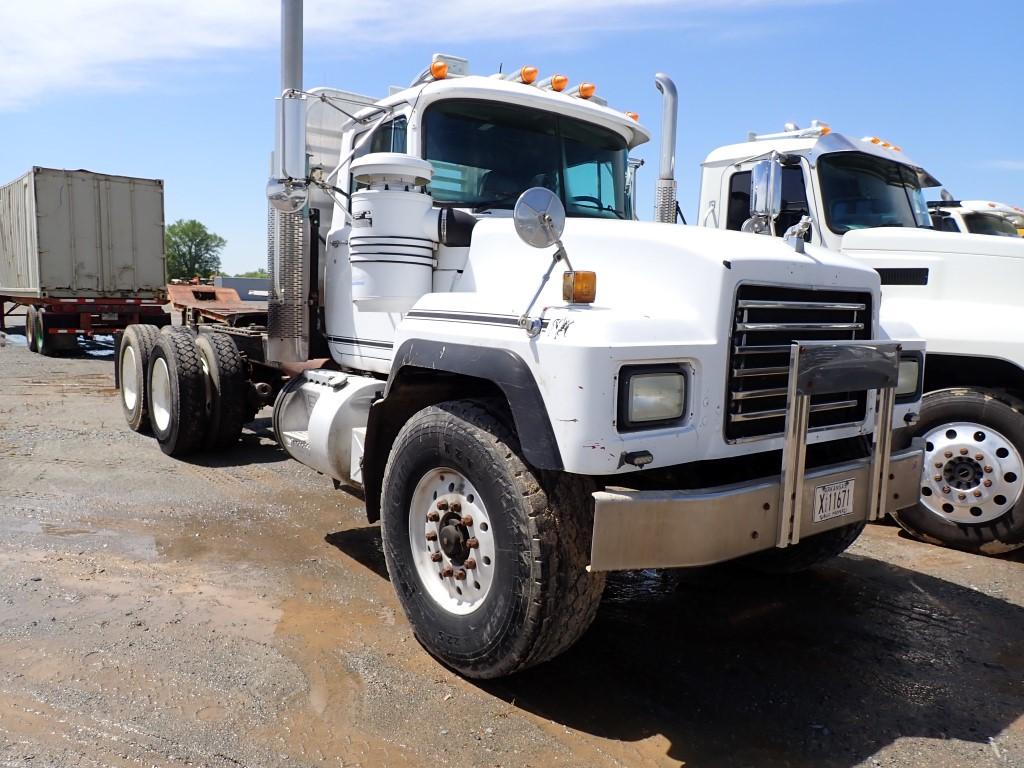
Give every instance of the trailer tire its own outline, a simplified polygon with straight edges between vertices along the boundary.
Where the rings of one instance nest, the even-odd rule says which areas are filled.
[[[797,544],[784,548],[775,548],[758,552],[740,559],[738,562],[750,570],[768,574],[792,574],[801,572],[840,555],[858,538],[866,525],[862,522],[827,531],[800,540]]]
[[[511,674],[550,659],[574,644],[592,623],[604,589],[604,574],[587,573],[593,512],[592,482],[579,476],[534,470],[524,462],[518,441],[497,401],[468,400],[444,402],[417,412],[401,429],[390,453],[383,480],[382,535],[388,570],[400,601],[419,641],[434,657],[469,678],[493,678]],[[435,510],[431,488],[437,477],[444,499],[459,500],[460,511],[450,504],[444,518],[432,523],[427,516]],[[461,526],[464,545],[472,548],[452,557],[452,530]],[[446,567],[461,568],[466,580],[441,576]],[[437,544],[428,541],[429,525],[437,525]],[[480,562],[470,571],[466,554]],[[473,520],[467,525],[457,517],[464,512]],[[443,555],[435,564],[430,546]]]
[[[28,305],[25,317],[25,334],[28,348],[30,352],[37,352],[35,329],[36,316],[37,312],[33,305]]]
[[[951,388],[927,393],[923,399],[920,419],[912,432],[926,440],[926,458],[921,491],[935,500],[930,508],[924,501],[899,511],[894,516],[898,524],[916,539],[978,554],[1002,554],[1024,547],[1024,400],[1001,391],[966,388]],[[983,457],[975,465],[975,476],[954,486],[960,479],[950,469],[955,461],[957,470],[970,465],[979,456]],[[941,508],[937,500],[943,498],[945,488],[951,489]],[[951,442],[946,445],[938,445],[943,438]]]
[[[117,362],[120,387],[122,409],[129,427],[136,432],[150,431],[148,393],[148,367],[153,348],[159,336],[159,329],[151,325],[132,324],[128,326],[123,333]]]
[[[247,388],[247,378],[243,360],[233,339],[225,333],[198,334],[196,345],[203,359],[210,386],[210,392],[204,448],[215,451],[227,450],[238,442],[245,419]]]
[[[46,321],[46,312],[42,309],[38,309],[35,313],[33,326],[34,330],[35,344],[35,351],[44,356],[53,356],[57,350],[52,336],[48,333],[49,327]]]
[[[178,457],[189,455],[201,447],[205,431],[206,403],[206,382],[196,342],[190,334],[182,332],[159,333],[151,354],[148,369],[149,417],[152,430],[165,454]]]

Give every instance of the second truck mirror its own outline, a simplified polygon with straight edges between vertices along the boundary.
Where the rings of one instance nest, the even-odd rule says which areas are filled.
[[[751,217],[767,220],[774,220],[779,214],[781,209],[782,187],[782,177],[780,165],[776,158],[758,161],[752,168],[751,179],[750,212]]]

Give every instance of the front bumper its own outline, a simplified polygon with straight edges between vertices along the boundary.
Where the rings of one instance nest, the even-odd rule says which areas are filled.
[[[596,571],[710,565],[769,548],[793,546],[803,538],[846,525],[872,520],[917,502],[924,453],[919,445],[892,455],[892,419],[900,346],[890,342],[807,342],[792,345],[785,436],[781,476],[710,489],[653,491],[606,490],[594,493],[595,511],[590,569]],[[877,402],[872,454],[867,458],[804,472],[810,395],[855,389],[876,390]],[[853,479],[853,505],[850,513],[815,523],[813,505],[817,486]]]

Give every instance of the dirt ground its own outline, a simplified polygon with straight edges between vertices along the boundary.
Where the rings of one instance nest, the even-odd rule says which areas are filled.
[[[413,636],[388,583],[377,526],[367,526],[360,503],[284,455],[272,439],[267,417],[252,423],[234,454],[182,462],[163,456],[154,440],[126,429],[113,385],[111,344],[97,341],[75,356],[49,360],[29,353],[13,334],[0,349],[0,765],[29,766],[592,766],[1024,766],[1024,556],[981,558],[914,543],[889,526],[871,526],[849,554],[800,577],[767,579],[726,569],[630,574],[612,578],[595,625],[574,649],[549,664],[507,680],[482,684],[460,679],[426,655]]]

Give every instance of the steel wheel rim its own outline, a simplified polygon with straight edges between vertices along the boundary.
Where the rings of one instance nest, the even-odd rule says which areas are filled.
[[[169,369],[165,360],[161,357],[157,357],[154,361],[150,385],[151,406],[155,424],[159,430],[164,431],[168,429],[171,419],[171,394]]]
[[[488,596],[496,575],[496,562],[493,526],[478,492],[465,476],[450,467],[430,469],[418,482],[412,495],[409,514],[409,531],[411,555],[420,581],[429,597],[446,612],[457,615],[467,615],[479,609]],[[457,546],[461,536],[462,546]]]
[[[961,524],[983,524],[999,518],[1014,507],[1024,488],[1024,460],[1015,445],[999,432],[985,425],[969,422],[954,422],[937,426],[924,435],[926,446],[920,501],[925,508],[945,520]]]
[[[122,351],[120,377],[122,396],[125,407],[130,411],[134,411],[138,401],[137,380],[138,365],[135,351],[133,346],[127,344]]]

